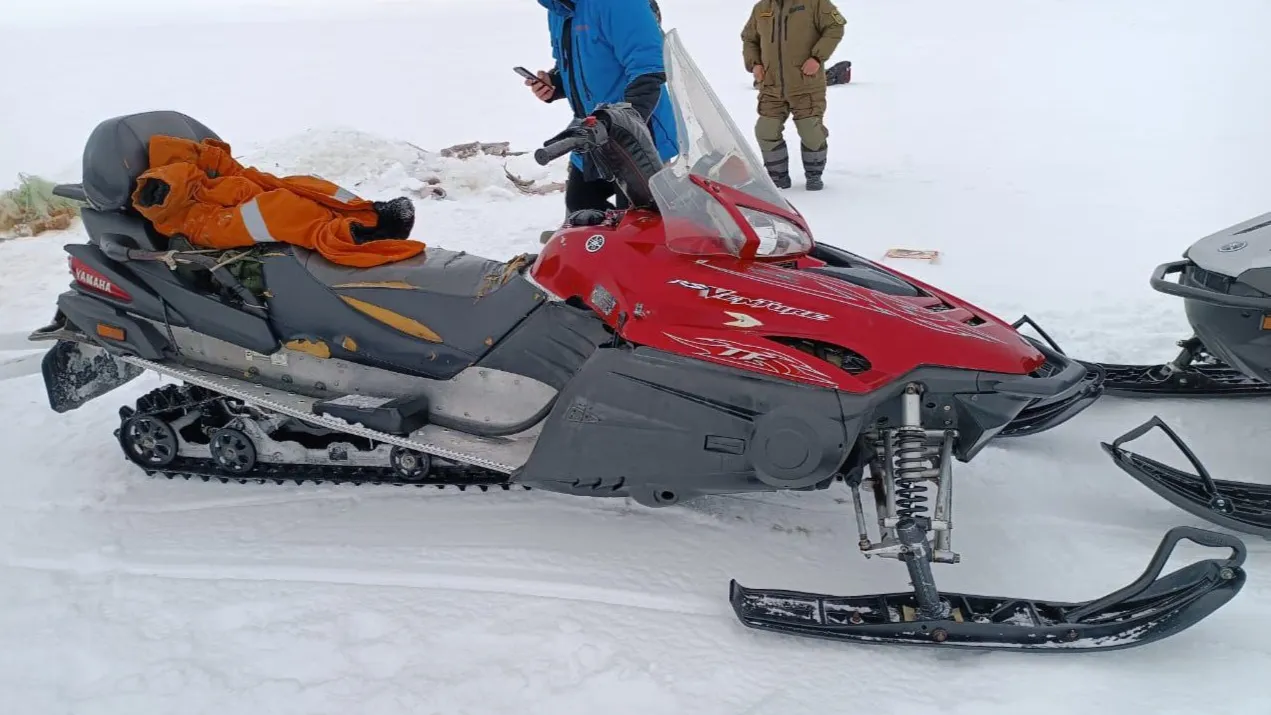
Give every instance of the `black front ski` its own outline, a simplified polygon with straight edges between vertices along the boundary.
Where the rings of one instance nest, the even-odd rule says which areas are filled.
[[[1083,651],[1123,649],[1158,641],[1194,625],[1228,602],[1240,591],[1247,577],[1242,567],[1246,554],[1244,543],[1232,536],[1188,527],[1176,527],[1167,533],[1144,573],[1133,583],[1100,599],[1081,603],[1064,603],[937,592],[923,545],[919,544],[907,562],[915,591],[855,597],[840,597],[791,591],[750,589],[732,581],[729,598],[738,617],[748,627],[786,634],[860,643],[941,646],[982,650]],[[1209,547],[1232,549],[1230,558],[1200,561],[1161,577],[1176,544],[1184,538]]]
[[[1264,537],[1271,537],[1271,484],[1262,484],[1214,480],[1200,461],[1182,439],[1158,417],[1154,417],[1110,443],[1101,443],[1104,449],[1121,469],[1176,506],[1196,516],[1227,528]],[[1191,473],[1175,468],[1125,449],[1122,445],[1143,436],[1154,428],[1160,428],[1186,457],[1196,472]]]

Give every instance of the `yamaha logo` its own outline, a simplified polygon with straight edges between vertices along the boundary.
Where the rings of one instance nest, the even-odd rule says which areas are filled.
[[[585,244],[585,249],[587,252],[594,253],[600,250],[604,247],[605,240],[604,236],[597,234],[588,238]]]
[[[82,269],[75,270],[75,277],[76,281],[89,287],[104,293],[112,293],[114,289],[113,283],[100,276],[96,275]]]

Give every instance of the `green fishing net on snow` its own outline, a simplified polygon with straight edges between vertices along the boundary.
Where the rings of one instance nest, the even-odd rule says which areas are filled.
[[[54,182],[35,176],[20,174],[18,187],[0,193],[0,237],[27,236],[37,235],[46,231],[66,229],[79,214],[79,203],[53,195]]]

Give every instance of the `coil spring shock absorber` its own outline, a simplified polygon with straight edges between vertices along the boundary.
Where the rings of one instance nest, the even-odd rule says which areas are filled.
[[[921,426],[915,426],[910,422],[908,404],[911,394],[906,393],[905,425],[897,430],[897,443],[894,471],[896,514],[898,518],[924,518],[929,509],[926,485],[923,483],[929,470],[925,463],[928,453],[926,434]]]

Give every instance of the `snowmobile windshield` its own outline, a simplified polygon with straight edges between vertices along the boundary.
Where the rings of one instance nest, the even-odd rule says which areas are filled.
[[[805,253],[812,248],[811,238],[799,227],[782,217],[748,207],[729,208],[690,177],[694,175],[720,184],[766,204],[797,213],[776,187],[743,134],[738,129],[682,43],[676,29],[666,33],[664,59],[668,87],[677,121],[679,154],[650,179],[650,187],[664,221],[668,248],[677,252],[698,255],[741,255],[747,237],[738,221],[747,222],[759,238],[758,257],[772,257]]]

